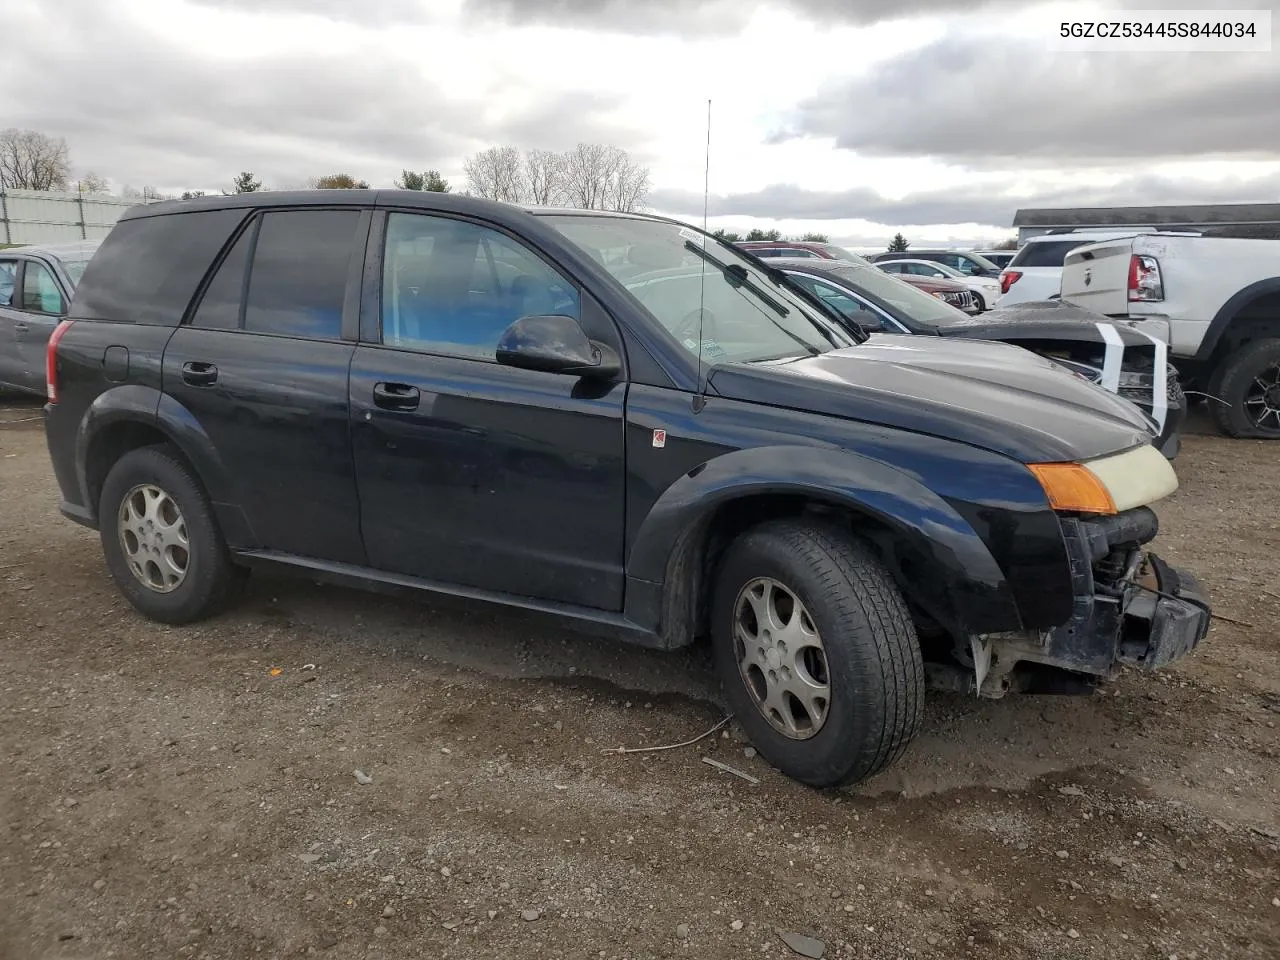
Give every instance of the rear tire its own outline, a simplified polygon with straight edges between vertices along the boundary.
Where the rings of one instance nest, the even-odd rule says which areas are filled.
[[[728,547],[719,570],[712,600],[712,637],[717,669],[729,707],[763,757],[788,776],[818,788],[860,781],[892,763],[902,754],[918,728],[924,695],[924,675],[919,643],[903,597],[881,562],[862,540],[836,526],[800,520],[777,520],[747,531]],[[825,703],[813,692],[821,690],[825,680]],[[754,617],[761,608],[767,611],[763,620]]]
[[[173,625],[201,620],[218,611],[243,583],[246,571],[233,565],[205,492],[188,465],[164,447],[144,447],[125,454],[109,469],[99,502],[98,525],[107,566],[118,587],[133,606],[150,619]]]
[[[1211,381],[1208,393],[1219,400],[1210,400],[1211,415],[1218,429],[1231,437],[1280,439],[1280,338],[1269,338],[1248,342],[1225,359]]]

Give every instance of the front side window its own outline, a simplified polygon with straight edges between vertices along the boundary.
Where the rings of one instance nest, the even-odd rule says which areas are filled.
[[[61,315],[64,311],[62,295],[50,271],[44,265],[28,260],[24,272],[22,308],[27,311],[51,315]]]
[[[579,214],[548,214],[545,219],[597,262],[602,262],[602,251],[622,249],[626,252],[604,266],[690,354],[711,361],[760,361],[818,354],[856,342],[838,324],[802,299],[786,283],[778,281],[739,254],[736,249],[679,224],[642,218],[586,216]]]
[[[338,339],[341,335],[342,309],[352,257],[357,252],[356,235],[361,213],[357,210],[298,210],[266,212],[258,230],[244,311],[244,330],[312,339]]]
[[[14,285],[16,273],[16,262],[11,260],[2,260],[0,264],[0,306],[11,306],[13,303]]]
[[[525,316],[560,315],[581,319],[580,296],[575,286],[527,247],[494,229],[465,221],[430,215],[392,213],[388,219],[384,259],[381,310],[383,344],[472,359],[496,361],[496,347],[504,331],[512,322]]]

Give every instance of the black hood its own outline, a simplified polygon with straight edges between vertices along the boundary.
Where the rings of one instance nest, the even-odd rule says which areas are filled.
[[[964,442],[1027,462],[1082,460],[1118,452],[1155,439],[1153,427],[1132,404],[1035,354],[1013,345],[990,342],[875,334],[864,344],[798,360],[720,365],[712,371],[709,382],[717,395],[872,423]]]
[[[961,320],[938,327],[937,332],[940,336],[995,340],[1024,339],[1088,342],[1102,344],[1106,342],[1097,324],[1102,324],[1115,330],[1126,347],[1152,348],[1152,340],[1126,325],[1115,322],[1105,316],[1059,300],[1029,302],[992,310],[974,319]]]

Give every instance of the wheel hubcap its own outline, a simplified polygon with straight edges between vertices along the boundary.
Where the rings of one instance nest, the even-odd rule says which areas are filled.
[[[1246,391],[1244,402],[1245,411],[1254,426],[1265,429],[1280,430],[1280,364],[1275,364],[1264,369],[1256,376]]]
[[[185,580],[190,562],[188,534],[184,518],[176,503],[164,490],[153,484],[142,484],[132,488],[122,502],[118,514],[118,534],[125,557],[134,576],[147,588],[158,593],[168,593],[178,588]]]
[[[770,578],[759,578],[747,584],[736,598],[734,618],[734,643],[740,674],[757,708],[776,730],[792,739],[807,739],[815,735],[826,722],[830,700],[830,685],[825,647],[811,617],[797,596],[783,584]]]

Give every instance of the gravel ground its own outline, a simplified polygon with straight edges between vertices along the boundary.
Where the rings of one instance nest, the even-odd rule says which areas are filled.
[[[606,748],[682,742],[721,719],[704,653],[664,655],[580,637],[545,619],[461,602],[401,601],[259,575],[236,610],[198,626],[166,629],[135,616],[108,580],[95,534],[61,519],[40,423],[36,404],[0,399],[0,578],[0,959],[161,957],[522,958],[791,957],[782,933],[816,937],[829,957],[1280,958],[1280,658],[1277,654],[1280,446],[1191,435],[1177,464],[1183,488],[1162,506],[1161,554],[1198,573],[1223,616],[1196,655],[1158,676],[1130,674],[1094,698],[1010,698],[1000,703],[931,694],[921,735],[897,767],[850,791],[816,792],[786,780],[753,756],[732,726],[686,749],[622,756]],[[706,756],[758,778],[756,785],[700,762]]]

